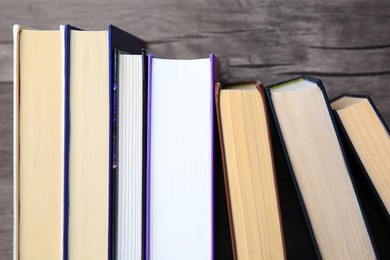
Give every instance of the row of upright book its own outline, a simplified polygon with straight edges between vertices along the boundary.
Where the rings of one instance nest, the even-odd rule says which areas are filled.
[[[85,31],[66,25],[52,31],[42,31],[14,25],[14,259],[287,259],[372,259],[389,257],[390,159],[389,130],[369,96],[344,95],[330,103],[320,79],[302,77],[267,87],[258,82],[223,85],[219,81],[219,66],[217,58],[211,54],[208,58],[189,60],[162,59],[149,52],[143,41],[111,25],[107,31]]]

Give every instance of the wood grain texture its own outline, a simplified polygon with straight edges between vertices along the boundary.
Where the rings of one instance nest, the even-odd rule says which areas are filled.
[[[13,203],[13,187],[12,164],[12,96],[12,84],[4,84],[0,83],[0,259],[11,259],[12,253],[12,243]]]
[[[324,83],[330,99],[345,92],[371,95],[387,124],[390,120],[390,47],[390,3],[385,1],[360,1],[338,0],[329,4],[324,1],[301,0],[281,1],[262,0],[258,1],[239,0],[233,1],[194,0],[190,1],[168,0],[164,1],[140,0],[136,1],[118,0],[87,0],[80,3],[76,0],[70,0],[66,2],[45,0],[0,0],[0,210],[0,259],[10,259],[12,248],[12,42],[12,24],[17,23],[41,29],[57,29],[58,24],[69,23],[75,26],[89,30],[106,29],[110,22],[144,39],[148,44],[148,48],[160,56],[176,58],[206,57],[210,52],[214,52],[220,59],[222,81],[229,82],[254,79],[261,79],[265,86],[302,74],[320,77]]]

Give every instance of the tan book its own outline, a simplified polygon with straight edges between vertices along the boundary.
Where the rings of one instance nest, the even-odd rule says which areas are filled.
[[[109,119],[109,81],[108,74],[109,70],[108,49],[108,31],[88,31],[70,30],[70,78],[69,82],[70,98],[70,121],[69,180],[69,246],[68,250],[70,259],[107,259],[108,254],[109,202]]]
[[[351,167],[351,171],[357,188],[357,192],[361,200],[365,213],[377,250],[380,259],[387,259],[390,255],[390,232],[389,197],[389,178],[390,166],[389,162],[390,154],[390,147],[389,130],[386,124],[372,100],[369,96],[344,95],[334,100],[331,104],[333,111],[342,134],[342,138],[348,159]]]
[[[380,116],[369,97],[357,96],[344,96],[331,103],[332,108],[336,113],[339,120],[362,165],[381,202],[387,213],[389,219],[390,203],[390,141],[388,129],[385,123]]]
[[[221,147],[225,185],[228,207],[233,253],[234,259],[285,259],[286,255],[283,238],[283,234],[276,179],[276,174],[273,161],[271,138],[268,122],[265,96],[261,84],[257,85],[253,83],[233,85],[223,88],[218,82],[215,87],[216,107]]]
[[[316,247],[318,255],[324,259],[376,259],[376,254],[364,219],[347,164],[334,122],[326,94],[321,81],[310,78],[299,78],[266,88],[266,92],[277,127],[280,139],[285,149],[285,155],[307,219]]]
[[[141,54],[141,49],[144,45],[143,41],[110,24],[108,30],[98,31],[82,31],[67,25],[66,30],[68,48],[66,53],[67,77],[69,85],[70,134],[69,141],[69,183],[68,244],[67,252],[70,259],[125,259],[127,254],[122,252],[133,253],[139,255],[143,254],[142,213],[141,205],[137,206],[128,221],[134,220],[136,213],[139,226],[137,232],[128,240],[121,241],[125,248],[121,251],[117,251],[117,213],[123,212],[118,210],[118,200],[122,201],[122,192],[116,192],[130,189],[128,185],[133,184],[132,193],[137,186],[137,194],[141,194],[138,203],[142,205],[142,159],[145,153],[138,155],[141,161],[137,174],[141,180],[124,181],[123,176],[131,174],[128,169],[124,169],[125,164],[132,160],[123,159],[118,163],[118,143],[127,144],[125,136],[118,141],[118,107],[121,111],[125,102],[118,106],[118,82],[121,86],[123,81],[119,82],[117,77],[118,69],[118,53],[128,54]],[[137,80],[142,76],[142,57],[138,55]],[[141,123],[133,128],[126,128],[129,136],[146,123]],[[121,225],[121,231],[129,233],[130,229]],[[136,110],[139,120],[143,114],[141,110]],[[136,207],[128,203],[128,207]],[[138,108],[143,107],[139,103]],[[143,140],[141,135],[139,142]]]
[[[61,259],[63,251],[63,189],[64,167],[64,105],[63,58],[64,36],[63,30],[40,31],[15,25],[14,30],[14,186],[14,259]]]

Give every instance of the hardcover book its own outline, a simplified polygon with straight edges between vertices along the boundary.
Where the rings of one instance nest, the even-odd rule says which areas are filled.
[[[390,205],[389,200],[390,180],[389,176],[390,168],[390,148],[389,129],[372,100],[369,96],[355,95],[344,95],[331,102],[331,106],[334,112],[337,123],[340,128],[344,145],[351,168],[352,175],[356,182],[357,190],[362,202],[373,237],[375,241],[380,258],[385,259],[390,257],[390,249],[388,246],[390,242],[390,222],[389,211]]]
[[[148,123],[147,188],[147,198],[146,259],[213,259],[214,251],[213,201],[214,161],[214,86],[218,64],[216,58],[211,54],[209,58],[190,60],[178,60],[162,59],[149,55]]]
[[[68,109],[66,129],[69,133],[67,138],[69,169],[65,174],[66,180],[65,192],[67,221],[65,229],[66,235],[64,239],[67,246],[64,252],[65,258],[95,259],[110,259],[115,257],[116,249],[116,239],[115,195],[114,191],[117,178],[116,166],[116,135],[114,131],[117,127],[116,112],[117,89],[114,80],[116,51],[119,50],[129,54],[140,54],[144,44],[141,40],[111,25],[109,26],[108,31],[81,31],[66,24],[65,29],[66,40],[65,45],[65,87],[68,98],[65,105]]]
[[[64,76],[63,65],[64,41],[65,35],[64,30],[40,31],[14,24],[13,32],[14,37],[14,168],[14,260],[27,258],[40,259],[62,259],[64,250],[64,197],[65,133],[65,122],[64,118],[65,108],[65,91],[63,82]]]
[[[371,100],[368,96],[342,96],[331,103],[332,108],[335,112],[336,117],[339,121],[343,131],[348,139],[354,150],[355,154],[367,176],[379,199],[389,220],[390,198],[390,167],[390,143],[388,127],[381,117]]]
[[[114,216],[116,235],[112,238],[116,240],[116,249],[116,259],[145,259],[145,231],[146,227],[145,223],[146,211],[146,162],[147,96],[147,50],[142,49],[142,54],[130,54],[115,50],[115,56],[114,87],[117,94],[113,103],[114,107],[114,120],[118,123],[113,127],[114,139],[113,144],[117,146],[112,149],[116,151],[116,159],[114,156],[114,165],[117,165],[116,170],[113,190],[114,192]]]
[[[215,98],[224,173],[225,187],[227,197],[232,245],[234,259],[285,259],[286,255],[284,245],[282,224],[278,196],[276,173],[273,161],[272,147],[265,96],[262,84],[250,83],[237,84],[224,87],[219,83],[215,84]]]
[[[373,259],[377,257],[373,242],[356,193],[353,181],[350,176],[350,172],[334,121],[327,96],[321,81],[311,78],[303,77],[272,86],[265,89],[278,134],[282,144],[286,160],[309,228],[318,257],[325,259]]]

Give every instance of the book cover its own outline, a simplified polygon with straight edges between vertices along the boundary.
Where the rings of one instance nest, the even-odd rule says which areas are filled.
[[[63,58],[64,62],[64,79],[63,79],[65,95],[64,106],[65,106],[64,113],[64,122],[65,128],[64,137],[65,141],[64,162],[65,163],[64,168],[64,230],[63,234],[64,248],[64,259],[68,259],[68,241],[69,209],[69,174],[70,152],[70,31],[73,30],[79,30],[79,29],[70,25],[60,25],[60,29],[64,36]]]

